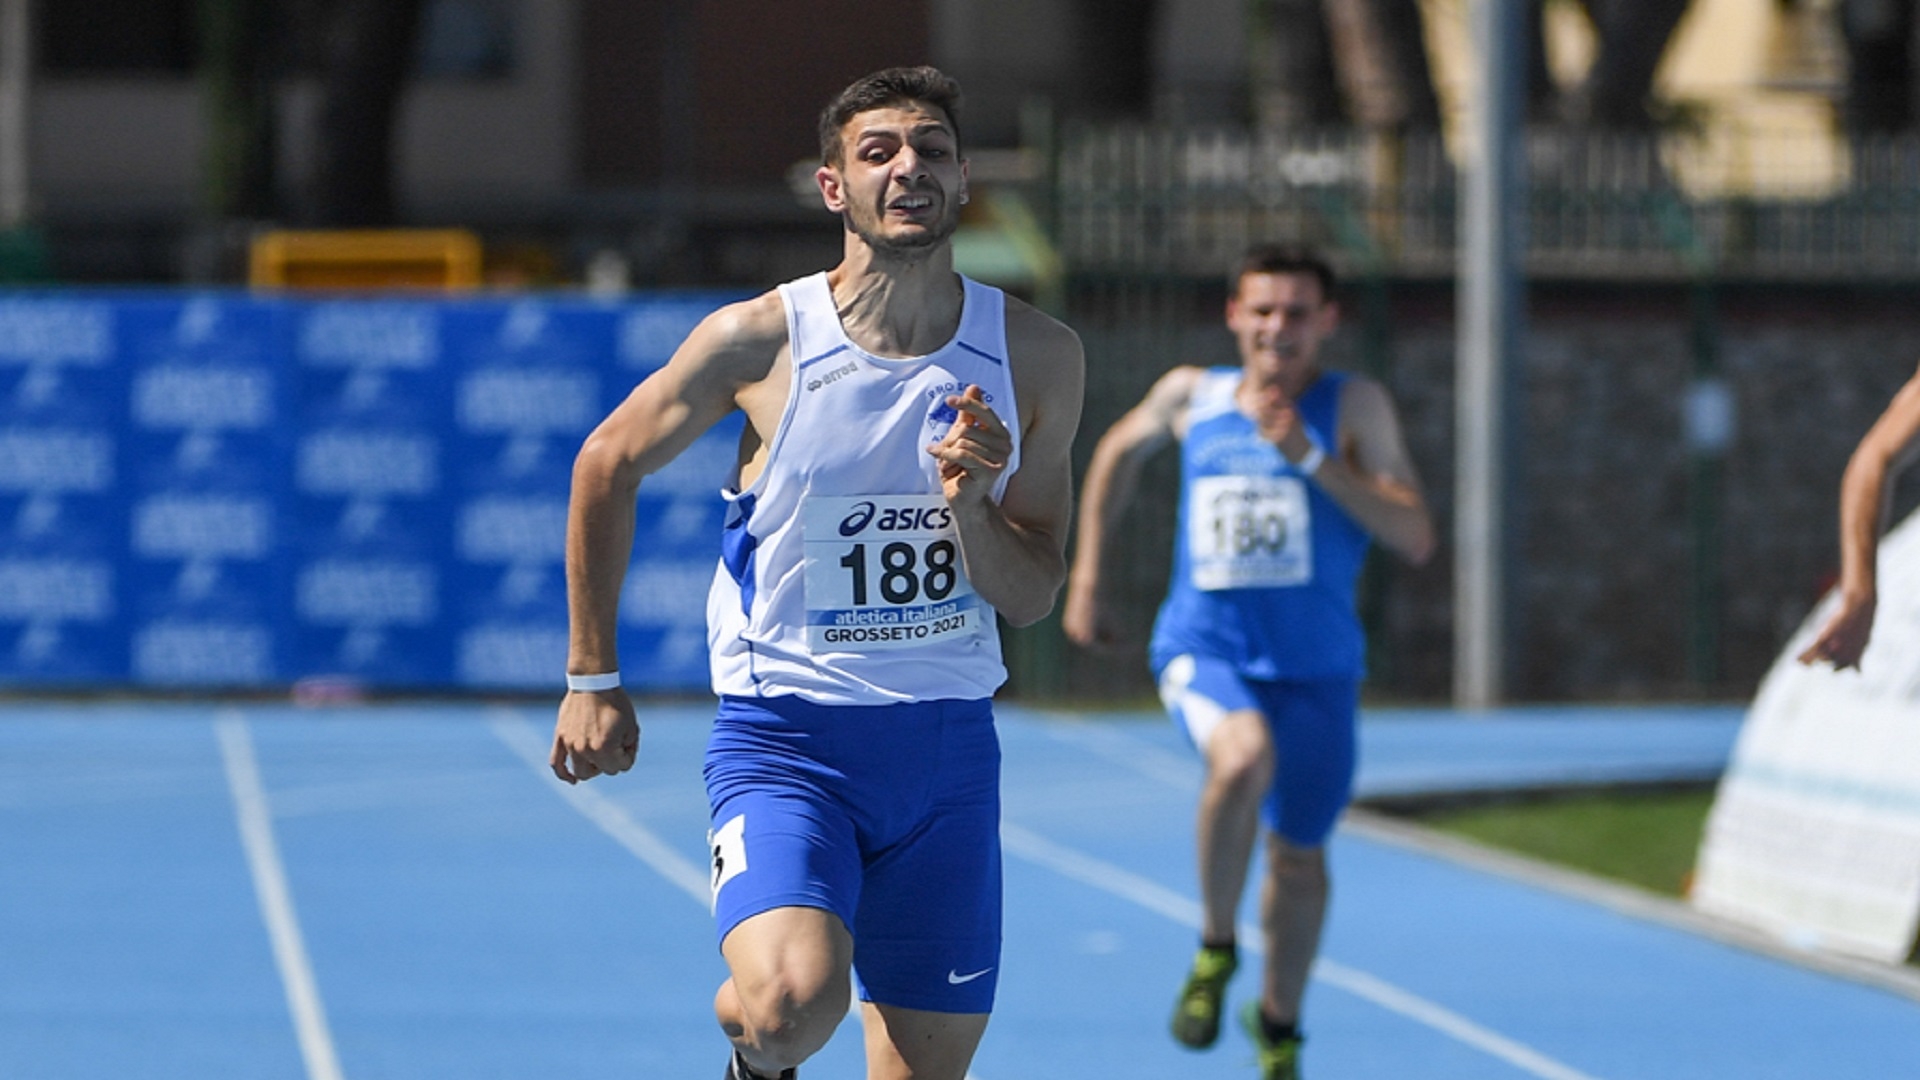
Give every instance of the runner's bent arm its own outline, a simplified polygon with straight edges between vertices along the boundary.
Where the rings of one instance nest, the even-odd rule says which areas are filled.
[[[717,311],[698,326],[664,367],[644,380],[586,439],[574,462],[566,539],[566,569],[569,616],[569,674],[613,672],[618,666],[616,645],[619,598],[632,551],[635,500],[641,478],[665,466],[735,407],[742,386],[764,376],[786,333],[778,296],[762,297]],[[600,692],[570,692],[561,702],[550,763],[556,775],[568,782],[631,768],[639,734],[629,699],[618,688]]]
[[[1330,452],[1312,480],[1377,540],[1416,566],[1429,560],[1438,541],[1390,396],[1378,382],[1356,377],[1343,390],[1338,428],[1342,445],[1337,452]]]
[[[1096,445],[1082,484],[1074,557],[1062,627],[1071,641],[1084,646],[1111,644],[1124,640],[1124,629],[1111,620],[1112,609],[1105,599],[1103,571],[1109,553],[1107,538],[1114,532],[1136,493],[1139,475],[1146,461],[1176,436],[1176,423],[1202,370],[1184,365],[1165,373],[1142,400],[1111,426]]]
[[[928,449],[939,459],[945,494],[954,512],[965,571],[976,592],[1014,626],[1027,626],[1046,616],[1065,577],[1064,549],[1072,510],[1071,446],[1078,426],[1084,389],[1084,355],[1077,336],[1063,325],[1010,297],[1006,308],[1009,357],[1022,419],[1021,462],[997,504],[991,497],[992,488],[1011,451],[1011,435],[973,387],[962,397],[948,398],[962,413],[945,438]]]
[[[1869,641],[1877,600],[1877,553],[1891,476],[1920,448],[1920,373],[1916,373],[1899,391],[1853,452],[1843,475],[1840,497],[1841,569],[1839,584],[1840,606],[1819,631],[1814,642],[1798,657],[1803,663],[1828,659],[1838,668],[1856,667]]]

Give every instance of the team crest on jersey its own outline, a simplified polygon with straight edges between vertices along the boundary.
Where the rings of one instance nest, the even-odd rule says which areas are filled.
[[[943,435],[958,418],[958,410],[947,402],[946,397],[964,394],[968,384],[949,382],[930,388],[926,393],[931,403],[931,408],[927,416],[927,426],[935,432]],[[995,401],[993,394],[982,390],[983,399],[989,406]]]

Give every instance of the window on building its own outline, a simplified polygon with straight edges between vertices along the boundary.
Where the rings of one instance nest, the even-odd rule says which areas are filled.
[[[41,0],[35,7],[37,60],[40,71],[52,76],[191,75],[197,59],[197,0]],[[425,0],[414,71],[424,78],[484,79],[510,76],[514,67],[514,0]],[[282,32],[295,38],[289,51],[293,70],[310,70],[312,51],[326,12],[324,3],[293,3],[280,13]]]
[[[44,0],[35,7],[39,69],[52,75],[190,74],[194,59],[194,0],[88,0],[82,3],[65,0]]]
[[[476,79],[504,77],[513,74],[513,0],[428,0],[425,8],[415,72],[422,77]]]

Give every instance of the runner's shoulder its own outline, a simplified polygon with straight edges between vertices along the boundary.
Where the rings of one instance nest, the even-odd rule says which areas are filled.
[[[1035,355],[1079,362],[1083,360],[1083,347],[1078,334],[1070,326],[1013,295],[1006,294],[1006,328],[1009,351],[1020,357]]]
[[[701,321],[681,349],[686,359],[728,374],[735,382],[750,382],[765,378],[789,341],[785,307],[776,289],[758,296],[722,306]]]

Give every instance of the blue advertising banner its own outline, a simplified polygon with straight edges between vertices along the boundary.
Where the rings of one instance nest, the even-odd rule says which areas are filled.
[[[129,636],[129,678],[135,683],[165,686],[254,686],[272,683],[287,664],[280,627],[285,565],[277,556],[286,526],[281,519],[290,412],[278,349],[281,320],[275,307],[225,296],[207,295],[183,299],[134,298],[117,302],[120,354],[125,359],[130,396],[121,459],[129,548],[120,579]]]
[[[450,351],[461,358],[450,433],[454,535],[449,571],[456,627],[452,678],[463,687],[554,686],[556,672],[564,672],[567,652],[564,545],[571,462],[582,440],[606,412],[617,313],[608,307],[574,302],[529,299],[463,306],[449,311],[446,329]]]
[[[288,554],[291,579],[291,663],[300,674],[375,685],[435,685],[447,682],[454,629],[444,594],[451,548],[453,502],[445,476],[454,369],[441,340],[444,304],[422,300],[359,299],[302,302],[287,308],[294,407]]]
[[[127,362],[118,345],[118,307],[107,299],[0,296],[0,665],[16,681],[93,684],[123,680],[127,673],[127,623],[121,590],[128,548],[127,484],[121,465],[121,436],[127,401]]]
[[[0,292],[0,686],[260,689],[320,678],[380,690],[558,690],[567,653],[564,540],[571,461],[585,435],[644,377],[661,366],[696,323],[734,294],[646,294],[617,302],[537,295],[453,299],[266,297],[237,292]],[[702,438],[670,467],[642,483],[634,555],[623,595],[622,668],[636,690],[679,691],[706,688],[704,603],[717,558],[722,500],[741,429],[736,416]]]

